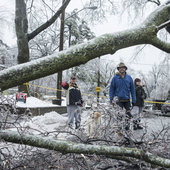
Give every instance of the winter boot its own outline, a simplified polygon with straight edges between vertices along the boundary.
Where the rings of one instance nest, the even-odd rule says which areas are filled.
[[[138,128],[136,127],[138,126],[134,124],[133,126],[133,130],[137,130]]]
[[[68,124],[68,127],[71,129],[73,129],[73,125],[72,124]]]
[[[117,119],[118,121],[122,121],[123,117],[121,116],[119,112],[118,111]]]
[[[125,130],[129,130],[130,128],[130,119],[133,118],[133,117],[129,111],[127,112],[126,112],[125,125]]]
[[[137,121],[135,119],[133,122],[133,130],[137,130],[138,129],[137,126]]]
[[[75,123],[75,129],[78,129],[80,127],[80,123]]]
[[[141,127],[138,121],[133,121],[133,130],[139,130],[143,129],[142,125]]]
[[[130,129],[130,125],[126,125],[125,128],[126,132],[127,131]]]
[[[138,124],[137,125],[137,129],[143,129],[143,127]]]
[[[131,120],[127,119],[125,121],[125,129],[126,131],[130,129],[130,121]]]

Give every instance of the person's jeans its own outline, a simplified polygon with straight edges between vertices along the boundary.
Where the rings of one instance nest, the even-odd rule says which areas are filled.
[[[117,102],[117,104],[123,109],[124,107],[126,111],[125,126],[125,130],[129,130],[130,128],[130,119],[133,117],[130,111],[131,111],[131,106],[130,101],[126,102]]]
[[[132,118],[132,115],[130,111],[131,111],[131,106],[130,101],[126,102],[119,102],[117,103],[122,109],[125,108],[127,116],[129,117],[127,118]]]
[[[68,123],[69,125],[73,125],[74,119],[75,117],[75,123],[80,123],[81,121],[81,117],[80,112],[81,114],[81,109],[79,105],[68,105],[67,107],[68,119]]]
[[[136,119],[139,123],[141,120],[141,115],[143,107],[138,106],[134,106],[131,112],[132,112],[132,114],[135,121]]]

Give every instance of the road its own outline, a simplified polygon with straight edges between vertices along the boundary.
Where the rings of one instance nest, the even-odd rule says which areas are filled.
[[[146,133],[146,135],[150,138],[154,137],[153,136],[153,134],[159,134],[164,128],[164,132],[163,130],[162,134],[169,135],[170,135],[170,117],[160,116],[161,114],[162,116],[161,112],[156,111],[156,112],[145,113],[144,117],[143,117],[141,122],[144,127],[144,129],[142,130],[138,130],[134,132],[136,137],[141,138],[141,137],[144,133],[145,131]]]

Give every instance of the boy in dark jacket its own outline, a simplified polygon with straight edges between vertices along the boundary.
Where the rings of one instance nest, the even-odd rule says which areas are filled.
[[[71,76],[70,81],[70,83],[64,82],[63,81],[62,86],[66,91],[66,100],[67,106],[68,120],[68,124],[70,128],[73,128],[73,123],[75,118],[75,129],[78,129],[80,127],[81,119],[81,115],[80,117],[81,110],[80,106],[82,106],[83,102],[81,95],[80,89],[79,88],[76,83],[76,78],[75,76]]]
[[[134,115],[136,115],[134,127],[134,130],[141,129],[143,129],[143,127],[139,124],[141,120],[141,115],[144,104],[144,99],[146,99],[146,97],[147,97],[142,85],[141,84],[141,80],[138,78],[136,78],[134,82],[135,86],[136,98],[136,103],[134,105],[132,112],[134,112]]]

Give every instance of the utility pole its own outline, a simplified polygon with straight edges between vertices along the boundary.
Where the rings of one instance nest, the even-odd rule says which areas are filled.
[[[100,71],[98,69],[98,79],[97,86],[100,87]],[[99,104],[100,91],[97,91],[97,103]]]
[[[58,71],[57,82],[57,90],[56,94],[57,100],[56,98],[55,104],[60,105],[61,105],[62,91],[61,92],[62,86],[61,87],[62,81],[62,71],[60,71],[59,73]],[[64,28],[65,14],[65,10],[64,10],[61,15],[61,19],[60,30],[60,38],[59,51],[62,51],[63,50],[64,38]],[[80,10],[76,12],[76,14],[81,11],[85,9],[90,9],[94,10],[98,8],[95,6],[91,6],[93,7],[87,7]],[[65,0],[63,0],[62,3],[63,5],[65,1]],[[67,19],[71,17],[71,16],[67,18],[65,19]],[[70,39],[69,40],[70,42]]]
[[[99,104],[100,92],[100,58],[99,56],[98,69],[98,75],[97,86],[98,90],[96,90],[97,92],[97,104]]]
[[[62,81],[62,71],[60,71],[59,73],[58,71],[57,82],[57,95],[56,93],[57,99],[56,104],[61,105],[62,90],[61,92],[62,86],[61,87]],[[61,19],[60,30],[60,38],[59,51],[62,51],[63,50],[64,38],[64,26],[65,14],[65,10],[64,10],[61,15]],[[64,5],[65,0],[63,0],[62,2]]]

